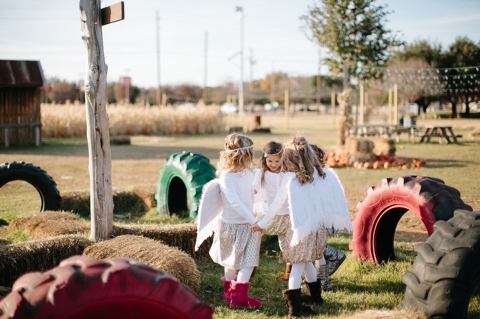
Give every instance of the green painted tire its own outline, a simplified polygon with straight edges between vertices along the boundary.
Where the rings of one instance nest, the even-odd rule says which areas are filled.
[[[157,183],[157,193],[154,195],[157,202],[157,210],[159,214],[170,215],[175,214],[182,218],[189,217],[192,221],[196,218],[203,187],[206,183],[215,178],[215,168],[207,157],[196,153],[183,151],[173,154],[166,159],[164,167],[159,170],[160,177]]]

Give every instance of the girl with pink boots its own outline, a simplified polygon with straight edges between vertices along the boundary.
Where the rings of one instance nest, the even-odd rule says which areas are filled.
[[[213,261],[224,267],[224,275],[221,279],[224,287],[223,300],[230,303],[231,308],[261,308],[261,302],[250,297],[248,293],[252,272],[259,264],[259,253],[262,233],[251,231],[251,226],[258,222],[253,213],[254,192],[252,187],[254,174],[251,169],[253,158],[253,140],[242,134],[234,133],[227,136],[225,140],[224,149],[220,154],[218,165],[218,172],[219,177],[211,181],[204,186],[197,219],[197,235],[196,250],[203,241],[214,233],[213,242],[209,252]]]

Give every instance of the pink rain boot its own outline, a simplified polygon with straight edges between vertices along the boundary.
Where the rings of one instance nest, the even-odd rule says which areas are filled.
[[[259,308],[263,305],[261,302],[248,296],[248,290],[251,282],[238,282],[232,279],[230,287],[231,295],[230,308]]]

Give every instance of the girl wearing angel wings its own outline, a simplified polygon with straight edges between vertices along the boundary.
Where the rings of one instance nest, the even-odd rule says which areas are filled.
[[[197,232],[196,251],[204,240],[214,233],[213,242],[209,252],[213,261],[224,267],[224,275],[221,279],[224,287],[223,299],[228,302],[232,308],[257,308],[262,306],[261,302],[248,296],[249,282],[253,269],[259,265],[259,253],[262,233],[251,231],[251,225],[258,223],[253,213],[254,192],[253,187],[253,173],[251,169],[253,158],[253,140],[242,134],[234,133],[227,136],[225,140],[224,149],[220,154],[218,165],[219,177],[204,185],[197,220]]]
[[[317,276],[314,261],[322,258],[327,239],[327,227],[333,227],[340,230],[342,229],[353,230],[343,189],[338,178],[333,170],[322,168],[318,158],[306,139],[302,136],[296,135],[288,142],[284,144],[282,156],[282,170],[284,174],[281,185],[273,202],[269,207],[262,220],[256,224],[252,225],[252,230],[260,232],[267,228],[273,218],[285,203],[288,203],[289,219],[282,247],[282,254],[284,261],[292,265],[288,283],[288,290],[281,291],[289,309],[289,316],[297,316],[314,312],[310,307],[302,306],[302,301],[322,304],[321,291],[321,283]],[[305,274],[306,288],[307,295],[301,296],[301,286],[302,274]]]

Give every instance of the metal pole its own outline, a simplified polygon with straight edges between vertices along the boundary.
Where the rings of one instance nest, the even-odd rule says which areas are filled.
[[[203,98],[204,104],[207,105],[207,56],[208,50],[207,52],[208,44],[208,32],[205,32],[204,57],[204,79]]]
[[[239,112],[240,116],[244,116],[244,102],[243,81],[244,58],[243,37],[243,22],[244,18],[243,9],[244,8],[236,6],[236,11],[239,12],[240,20],[240,69],[239,90]]]
[[[156,12],[156,24],[157,52],[157,85],[158,85],[156,97],[157,97],[156,101],[159,106],[162,104],[161,101],[161,83],[160,62],[160,22],[159,24],[160,19],[158,9]]]

